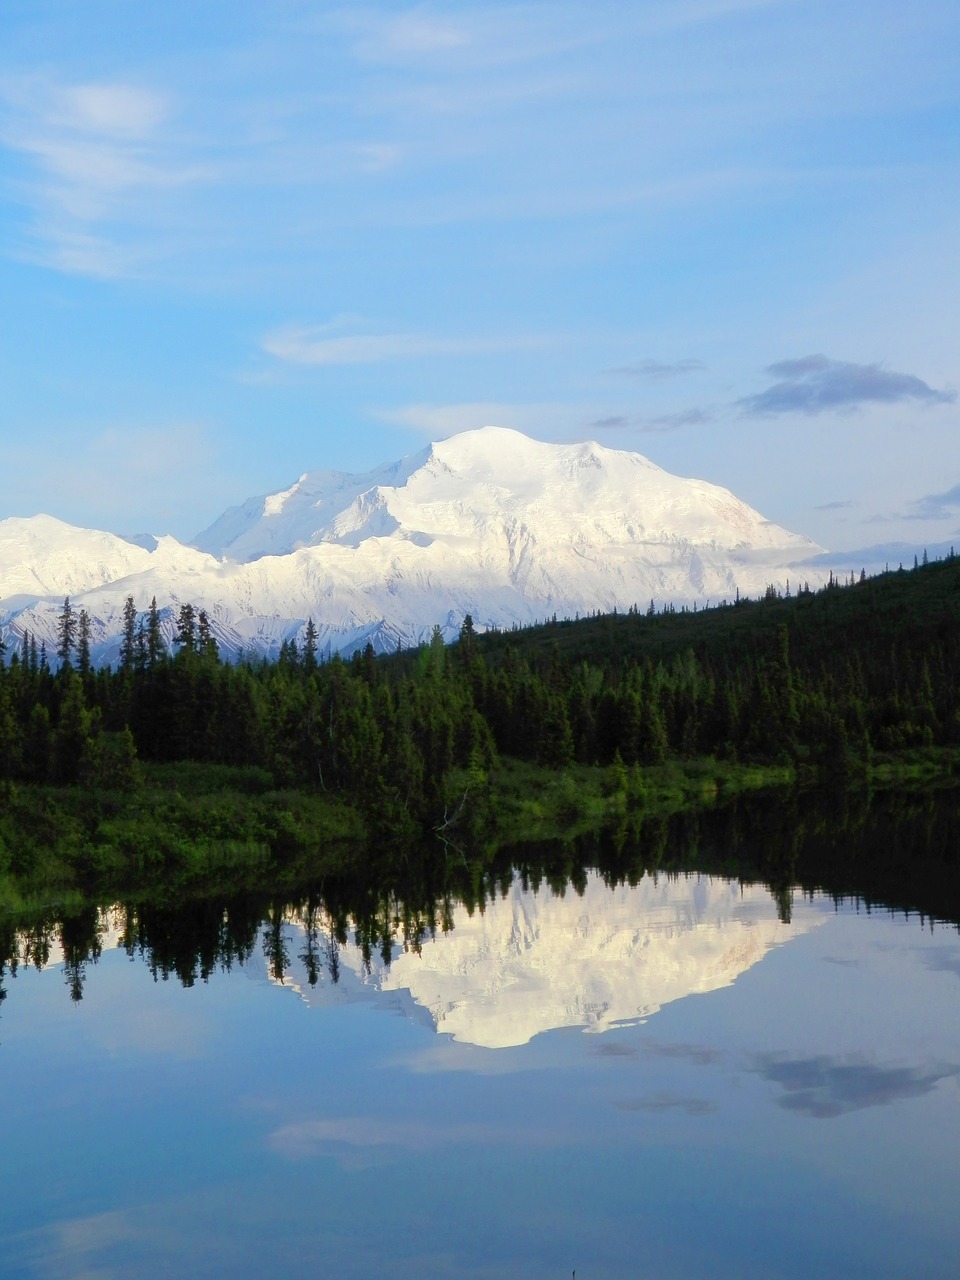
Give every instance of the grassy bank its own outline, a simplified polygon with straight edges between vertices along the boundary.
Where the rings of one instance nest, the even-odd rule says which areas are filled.
[[[715,803],[718,799],[767,788],[786,787],[796,782],[796,770],[790,765],[758,766],[705,759],[643,768],[576,766],[557,772],[519,761],[508,761],[490,776],[490,795],[495,839],[516,842],[569,836],[615,823],[633,811],[666,816],[689,807]]]
[[[141,784],[133,793],[31,786],[11,787],[0,810],[0,910],[9,912],[52,900],[62,902],[131,894],[169,901],[228,888],[276,888],[375,864],[387,874],[416,844],[441,845],[434,836],[486,858],[501,846],[565,838],[624,822],[706,807],[747,793],[790,788],[815,780],[790,764],[762,765],[705,759],[640,768],[579,766],[556,770],[508,759],[488,775],[454,774],[448,780],[445,814],[423,834],[410,824],[391,825],[376,811],[327,792],[277,789],[270,774],[258,769],[181,763],[146,767]],[[836,782],[859,788],[927,787],[960,780],[960,749],[931,749],[875,760]]]
[[[279,790],[262,770],[181,764],[146,768],[142,785],[132,792],[93,791],[77,787],[62,788],[25,786],[11,788],[0,811],[0,909],[18,909],[27,901],[148,892],[162,899],[171,895],[296,878],[326,867],[344,866],[365,845],[367,832],[358,811],[338,798],[297,790]]]

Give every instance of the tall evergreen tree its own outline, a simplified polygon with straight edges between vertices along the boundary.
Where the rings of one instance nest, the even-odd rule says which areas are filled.
[[[188,602],[181,605],[178,613],[177,628],[174,638],[176,643],[181,646],[181,652],[192,654],[197,648],[196,628],[196,615],[193,605]]]
[[[141,618],[137,625],[136,634],[133,665],[135,670],[142,671],[147,667],[147,635],[143,620]]]
[[[148,614],[147,631],[147,668],[154,669],[159,663],[163,653],[163,641],[161,632],[159,614],[156,597],[153,596]]]
[[[207,613],[202,608],[197,615],[197,650],[202,657],[216,661],[219,656],[219,650],[217,642],[213,635]]]
[[[302,664],[305,671],[312,672],[317,668],[317,631],[312,615],[308,620],[305,631],[302,655]]]
[[[132,671],[136,662],[137,620],[137,612],[133,596],[128,596],[125,601],[123,613],[123,631],[120,652],[120,667],[126,674]]]
[[[72,608],[69,596],[65,598],[57,626],[57,655],[63,668],[67,669],[71,668],[71,659],[76,642],[77,628],[77,618]]]
[[[85,678],[89,675],[91,667],[90,642],[91,627],[89,615],[84,607],[78,615],[77,632],[77,644],[78,668],[80,675]]]

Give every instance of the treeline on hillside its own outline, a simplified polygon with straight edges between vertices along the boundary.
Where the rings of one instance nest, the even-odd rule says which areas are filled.
[[[960,744],[960,562],[952,560],[785,600],[771,592],[765,600],[696,614],[622,615],[569,624],[507,635],[479,636],[466,618],[457,644],[446,648],[437,628],[429,645],[396,658],[376,659],[371,648],[351,659],[318,663],[312,623],[302,646],[286,642],[277,662],[223,663],[203,612],[182,606],[173,654],[160,644],[154,609],[142,625],[130,600],[118,669],[93,670],[83,644],[82,622],[64,602],[55,672],[29,635],[0,665],[0,781],[83,785],[120,790],[136,788],[138,761],[194,761],[253,766],[269,771],[277,785],[346,793],[371,810],[424,822],[442,818],[446,778],[457,769],[481,778],[501,753],[559,770],[575,762],[630,767],[701,757],[808,765],[834,776],[856,771],[875,752]]]

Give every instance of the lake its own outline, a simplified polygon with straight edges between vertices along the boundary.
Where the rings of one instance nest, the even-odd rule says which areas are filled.
[[[312,886],[291,902],[248,896],[165,905],[108,904],[62,919],[8,922],[0,1024],[0,1276],[12,1278],[340,1276],[511,1278],[732,1277],[956,1277],[960,1245],[960,937],[957,926],[958,795],[860,800],[797,798],[652,824],[590,842],[507,853],[482,871],[455,855],[441,887]]]

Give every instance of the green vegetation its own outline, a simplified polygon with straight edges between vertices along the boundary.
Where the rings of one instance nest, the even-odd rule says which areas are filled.
[[[587,830],[640,813],[666,812],[769,785],[919,781],[957,772],[960,761],[960,560],[948,560],[849,584],[697,612],[629,613],[480,636],[467,617],[458,644],[447,649],[438,632],[421,650],[377,660],[369,648],[349,661],[318,662],[312,625],[302,649],[287,642],[277,662],[221,662],[205,613],[182,606],[173,654],[162,646],[156,606],[141,621],[128,600],[119,668],[95,671],[89,663],[88,621],[64,602],[56,673],[30,635],[0,665],[0,888],[8,899],[55,885],[72,892],[94,883],[124,887],[232,875],[301,873],[386,849],[397,860],[433,832],[443,845],[489,849],[505,839]]]

